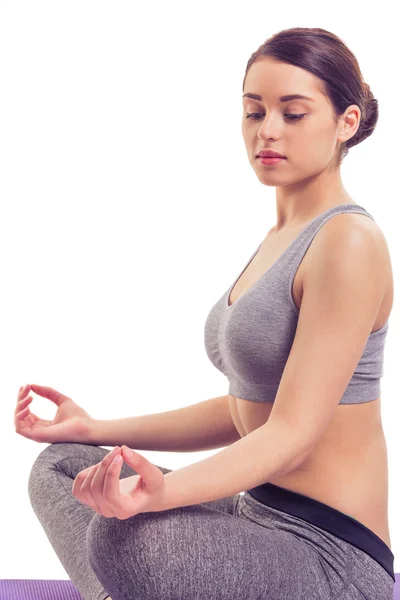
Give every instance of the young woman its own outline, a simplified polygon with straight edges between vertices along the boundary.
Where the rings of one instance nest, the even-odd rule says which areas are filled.
[[[274,34],[250,57],[244,78],[242,130],[248,158],[261,184],[276,187],[277,220],[235,281],[211,309],[205,324],[205,349],[212,363],[228,377],[229,394],[166,413],[106,421],[95,420],[70,398],[47,387],[32,384],[20,389],[15,412],[15,430],[25,437],[50,444],[38,456],[29,475],[29,493],[32,506],[62,564],[85,600],[196,600],[227,599],[387,600],[393,597],[394,575],[388,521],[388,463],[381,417],[380,381],[383,374],[383,354],[393,300],[393,283],[390,257],[384,236],[370,213],[350,198],[341,181],[340,166],[349,149],[372,134],[378,117],[378,103],[363,80],[356,58],[336,35],[319,28],[294,28]],[[129,456],[127,447],[165,451],[195,451],[223,448],[219,453],[175,472],[152,464],[139,454]],[[58,405],[55,421],[45,422],[29,412],[30,391],[47,398]],[[100,445],[117,446],[110,454]],[[279,153],[280,159],[264,158],[270,153]],[[119,465],[112,459],[121,454]]]

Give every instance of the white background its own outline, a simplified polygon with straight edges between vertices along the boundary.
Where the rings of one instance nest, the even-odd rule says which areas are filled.
[[[277,3],[138,2],[4,0],[0,4],[0,198],[1,302],[0,343],[1,387],[0,418],[2,449],[0,530],[2,534],[1,578],[68,579],[32,510],[27,493],[28,474],[37,455],[45,446],[15,434],[13,418],[18,388],[27,382],[48,385],[70,396],[96,418],[110,419],[170,410],[228,393],[228,380],[207,360],[202,329],[211,307],[232,282],[276,219],[275,188],[260,184],[247,158],[241,132],[243,76],[250,54],[275,31],[296,26],[325,28],[340,36],[357,57],[364,77],[379,101],[380,118],[371,138],[351,150],[342,167],[343,183],[353,199],[372,214],[386,236],[391,255],[395,285],[399,277],[398,192],[399,88],[397,23],[382,3],[369,14],[362,3],[337,5],[329,12],[319,4]],[[398,304],[394,301],[385,351],[385,372],[382,381],[382,415],[389,457],[389,518],[393,554],[400,553],[399,422],[398,343],[400,332]],[[204,459],[216,451],[193,453],[140,452],[154,463],[173,469]],[[43,418],[54,418],[55,406],[37,395],[30,409]]]

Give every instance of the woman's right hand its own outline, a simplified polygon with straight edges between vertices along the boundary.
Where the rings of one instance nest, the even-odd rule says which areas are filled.
[[[21,387],[17,397],[17,402],[14,419],[15,431],[26,438],[39,442],[53,443],[64,442],[89,443],[89,432],[94,421],[87,412],[68,397],[50,387],[33,384],[28,384],[27,386]],[[29,405],[33,398],[27,394],[31,391],[53,402],[58,408],[55,416],[52,421],[41,419],[29,411]]]

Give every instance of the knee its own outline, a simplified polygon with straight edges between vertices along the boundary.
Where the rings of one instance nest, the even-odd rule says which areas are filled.
[[[36,500],[40,500],[40,498],[44,492],[44,487],[45,483],[48,478],[48,472],[60,459],[60,454],[67,456],[68,448],[62,448],[59,446],[69,446],[69,444],[50,444],[42,450],[36,457],[29,472],[28,483],[28,492],[31,504],[34,505]]]
[[[54,465],[65,459],[88,459],[91,461],[101,460],[108,451],[100,447],[80,443],[66,442],[59,442],[57,443],[52,443],[45,447],[38,455],[33,463],[32,470],[37,470],[46,466]]]
[[[73,456],[76,451],[76,447],[81,445],[80,444],[66,443],[53,443],[55,444],[50,444],[41,451],[37,456],[32,465],[30,473],[30,479],[50,466],[54,465],[64,458]]]
[[[53,471],[57,469],[56,465],[60,463],[60,461],[82,455],[82,451],[85,451],[85,445],[80,444],[63,442],[64,443],[52,443],[47,446],[38,454],[33,463],[30,470],[28,480],[28,492],[32,505],[36,498],[39,498],[45,492],[45,483],[48,479],[49,471]]]
[[[41,462],[53,463],[57,462],[61,459],[73,456],[77,454],[77,452],[81,453],[86,446],[85,444],[72,443],[68,442],[59,442],[55,443],[52,443],[46,446],[37,456],[32,466],[34,466]]]

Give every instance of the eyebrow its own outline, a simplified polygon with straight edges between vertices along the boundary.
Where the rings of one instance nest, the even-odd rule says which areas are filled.
[[[307,96],[300,94],[290,94],[288,95],[282,96],[279,98],[280,102],[287,102],[291,100],[299,99],[303,99],[308,100],[315,102],[315,100]],[[243,94],[243,98],[248,97],[257,100],[262,100],[262,98],[260,95],[252,93],[248,92],[250,93],[247,93]]]

